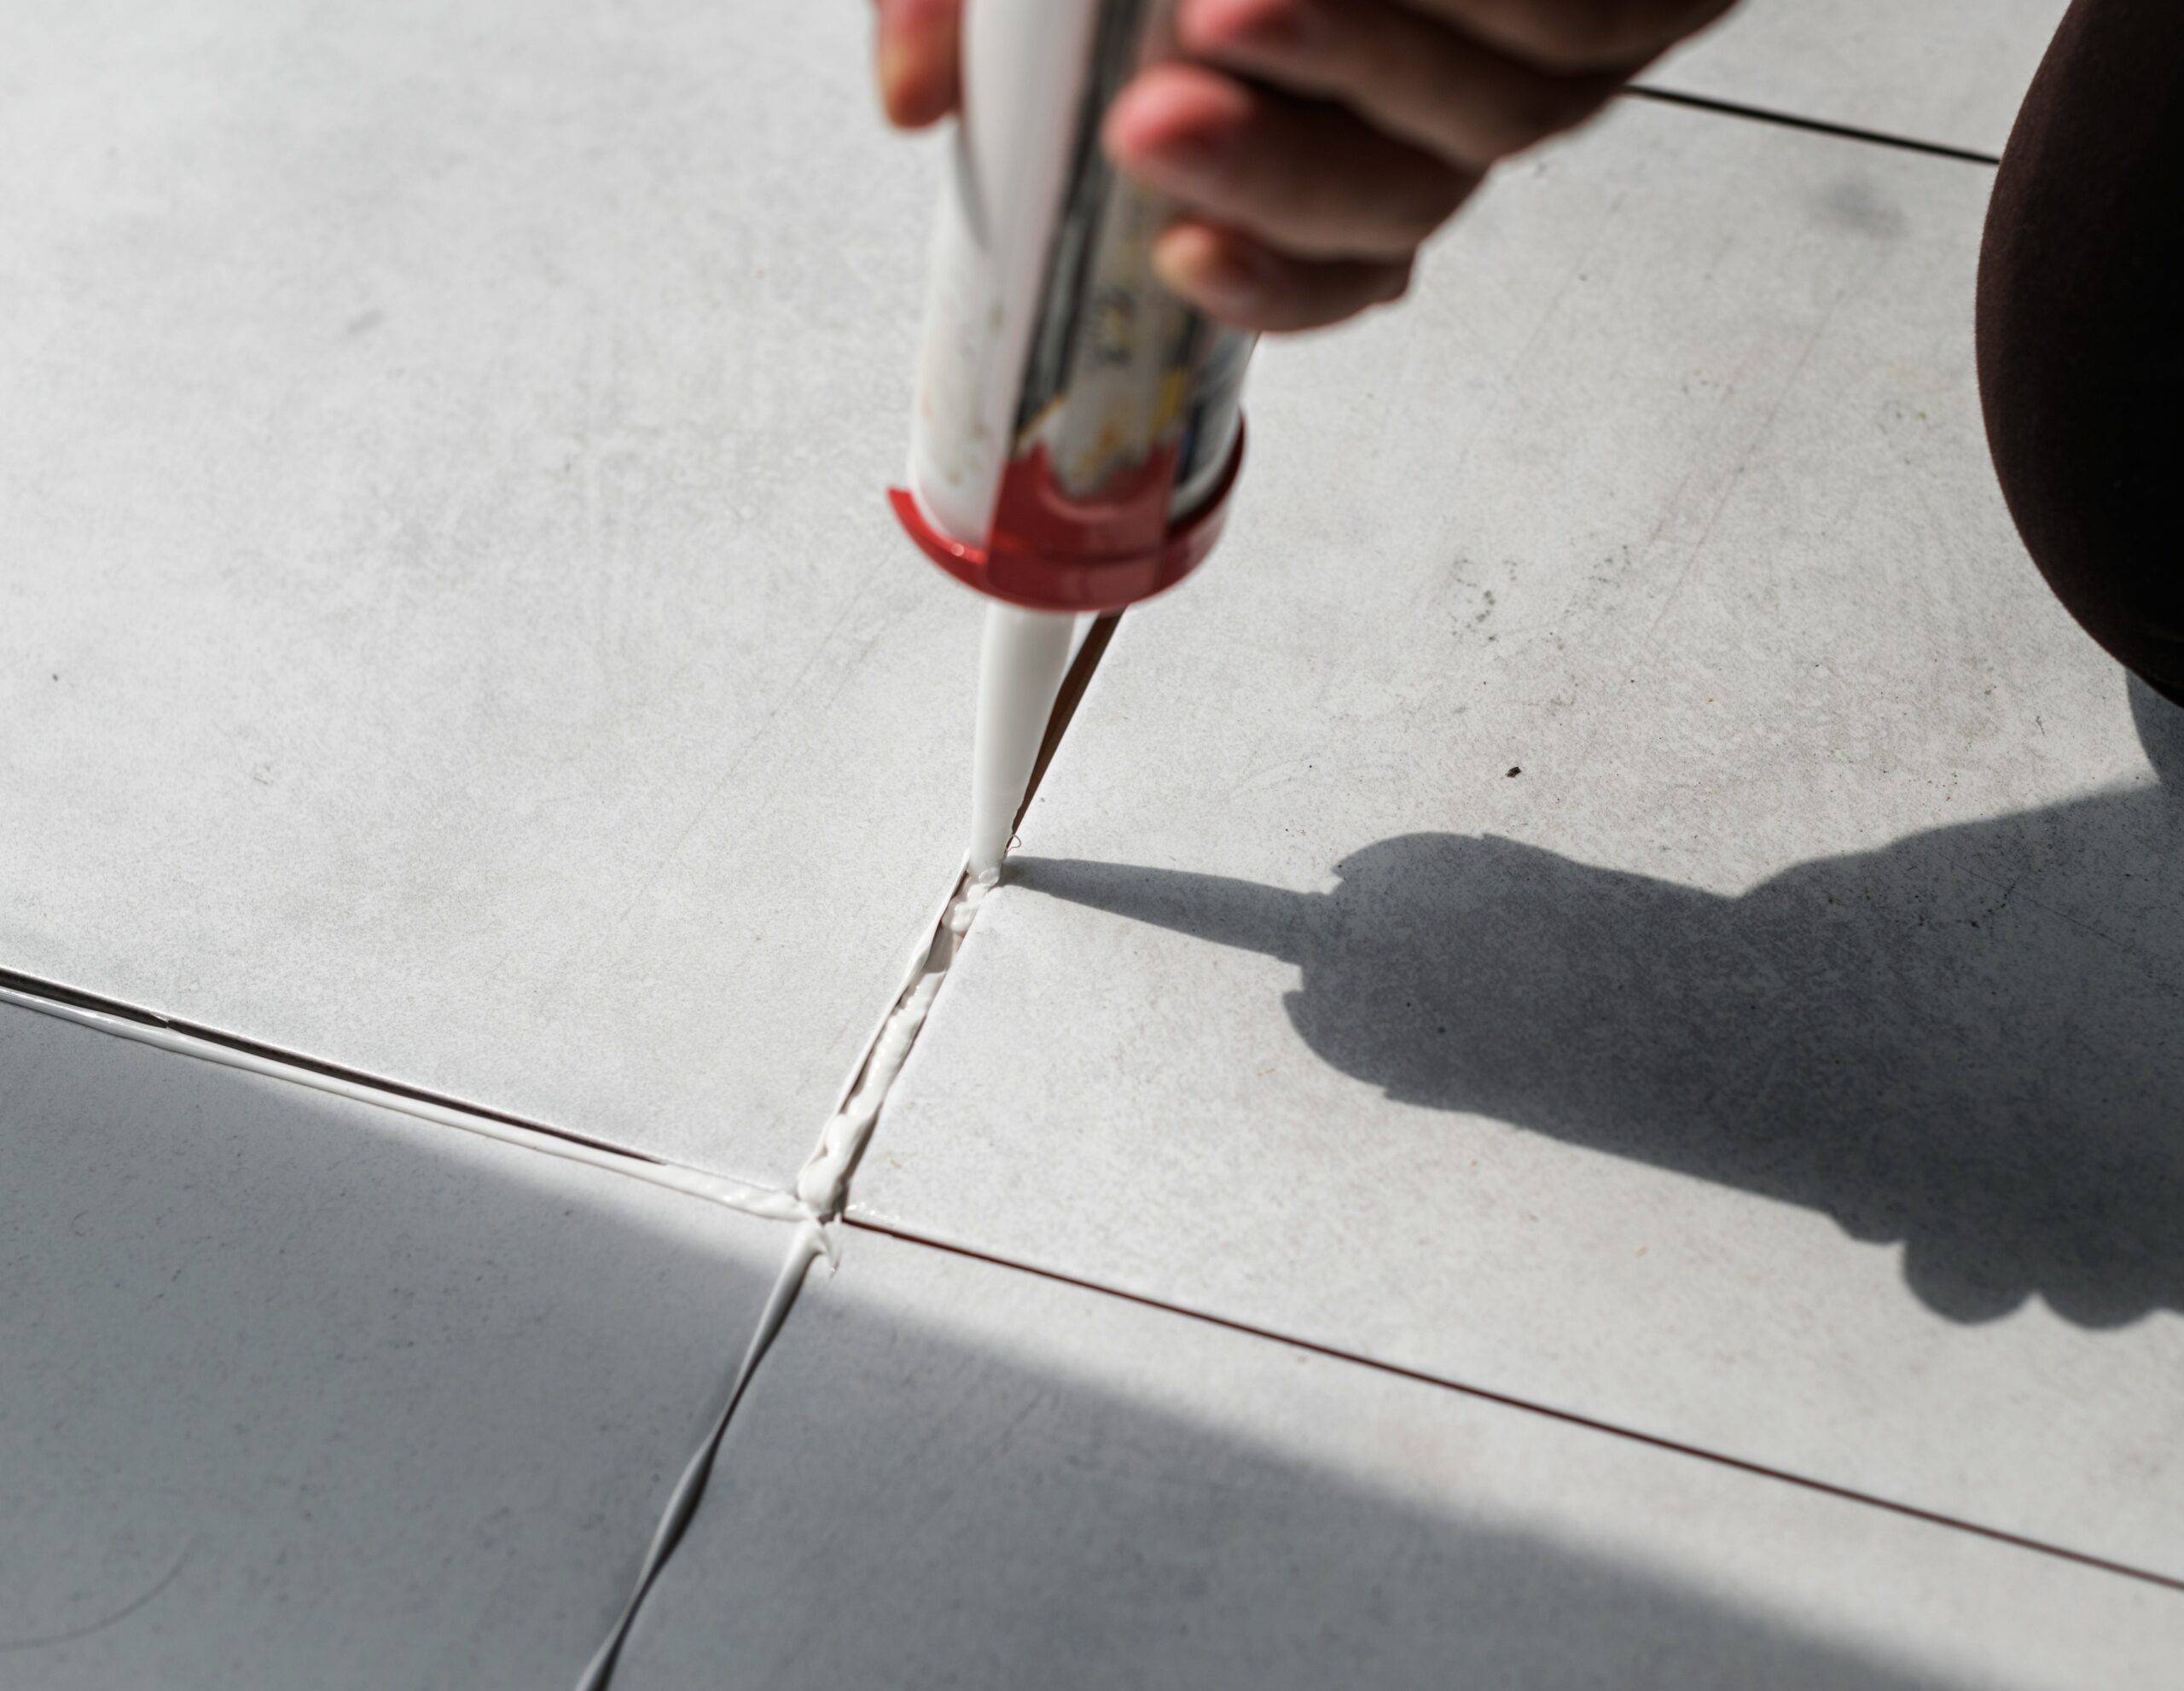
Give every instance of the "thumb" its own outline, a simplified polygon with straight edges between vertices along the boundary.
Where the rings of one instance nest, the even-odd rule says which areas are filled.
[[[915,129],[934,123],[954,109],[959,98],[958,43],[961,0],[876,0],[875,64],[881,102],[889,120],[899,127]]]

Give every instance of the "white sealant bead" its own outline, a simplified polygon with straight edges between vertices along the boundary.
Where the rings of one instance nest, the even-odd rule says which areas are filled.
[[[818,1146],[798,1173],[795,1183],[796,1201],[814,1218],[830,1221],[845,1204],[848,1173],[874,1127],[880,1109],[911,1049],[980,904],[998,878],[997,869],[980,878],[967,878],[942,915],[924,951],[873,1042],[854,1091],[823,1127]]]
[[[967,880],[961,894],[950,904],[944,920],[950,933],[959,939],[966,933],[985,896],[999,882],[1000,872],[997,867]]]

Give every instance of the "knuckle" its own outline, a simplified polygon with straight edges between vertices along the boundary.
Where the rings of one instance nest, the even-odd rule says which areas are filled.
[[[1399,228],[1414,246],[1438,230],[1455,214],[1469,191],[1472,178],[1454,168],[1437,164],[1420,171],[1410,190],[1401,197]]]
[[[1455,212],[1476,178],[1472,173],[1429,152],[1368,131],[1346,115],[1296,135],[1278,161],[1256,174],[1246,200],[1240,197],[1237,208],[1258,230],[1300,253],[1327,257],[1399,258],[1409,253]]]
[[[1331,290],[1319,293],[1300,305],[1288,316],[1287,327],[1294,330],[1310,330],[1326,328],[1349,320],[1371,307],[1372,300],[1352,292]]]
[[[1579,124],[1596,108],[1606,96],[1608,88],[1542,79],[1511,93],[1508,102],[1499,114],[1493,137],[1496,158],[1507,157]]]
[[[1645,34],[1648,15],[1658,9],[1648,0],[1567,0],[1538,14],[1535,43],[1536,61],[1551,71],[1577,73],[1596,68],[1625,56]]]
[[[1302,333],[1326,328],[1339,323],[1354,315],[1356,308],[1347,304],[1323,298],[1300,304],[1284,312],[1275,328],[1279,332]]]
[[[1249,32],[1254,38],[1269,43],[1288,44],[1303,38],[1314,22],[1319,10],[1314,0],[1254,0],[1246,15]]]
[[[1503,103],[1494,109],[1469,113],[1465,153],[1482,163],[1498,161],[1524,150],[1552,131],[1536,102],[1527,99]]]

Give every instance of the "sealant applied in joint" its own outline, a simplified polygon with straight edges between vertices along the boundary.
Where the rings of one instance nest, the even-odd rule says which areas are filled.
[[[903,985],[873,1040],[850,1092],[822,1130],[819,1144],[797,1175],[796,1200],[815,1220],[828,1224],[839,1218],[846,1200],[849,1178],[985,897],[999,879],[998,863],[984,875],[963,875],[923,944],[911,961]],[[1006,847],[1008,823],[1002,824],[1002,849]]]

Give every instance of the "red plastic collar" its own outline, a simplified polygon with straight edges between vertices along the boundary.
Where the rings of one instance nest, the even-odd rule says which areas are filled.
[[[1241,419],[1228,460],[1203,508],[1149,543],[1115,546],[1141,524],[1147,501],[1138,495],[1156,491],[1163,505],[1172,480],[1172,463],[1148,466],[1147,488],[1131,490],[1119,503],[1096,508],[1069,506],[1054,489],[1041,446],[1011,467],[1004,479],[990,547],[956,542],[931,525],[908,488],[892,488],[889,500],[902,526],[921,549],[948,573],[983,594],[1025,608],[1070,613],[1118,610],[1148,599],[1175,585],[1205,560],[1219,536],[1245,448]]]

